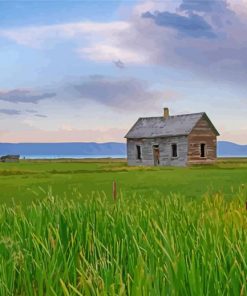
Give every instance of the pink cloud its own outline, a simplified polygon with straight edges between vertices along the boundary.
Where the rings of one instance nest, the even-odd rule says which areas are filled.
[[[16,132],[12,131],[5,132],[0,130],[1,142],[9,142],[13,143],[26,142],[83,142],[123,142],[126,140],[123,138],[127,131],[126,129],[122,129],[112,128],[113,129],[99,130],[95,129],[93,130],[65,129],[61,129],[53,131],[48,131],[36,129],[30,130],[24,130]]]
[[[222,136],[220,136],[218,140],[223,141],[228,141],[233,142],[239,144],[246,145],[247,143],[247,128],[241,130],[235,131],[237,130],[226,130],[222,132]]]

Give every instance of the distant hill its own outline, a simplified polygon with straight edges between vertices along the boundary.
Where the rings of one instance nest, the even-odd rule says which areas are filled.
[[[23,156],[34,155],[72,155],[70,156],[77,155],[83,155],[87,156],[94,155],[126,155],[126,145],[123,143],[117,143],[113,142],[105,143],[96,143],[92,142],[84,143],[77,143],[20,143],[16,144],[10,143],[0,143],[0,155],[11,154],[18,154]]]
[[[218,156],[223,157],[247,157],[247,145],[241,145],[230,142],[224,141],[219,141],[218,144]]]
[[[126,155],[126,144],[124,143],[108,142],[110,143],[97,143],[91,142],[85,143],[81,143],[20,143],[16,144],[10,143],[0,143],[0,155],[13,154],[18,154],[24,156],[35,155],[39,156],[40,155],[81,155],[89,156],[100,155],[104,156],[117,155]],[[218,141],[218,156],[223,157],[236,157],[247,156],[247,145],[239,145],[231,142],[223,141]]]

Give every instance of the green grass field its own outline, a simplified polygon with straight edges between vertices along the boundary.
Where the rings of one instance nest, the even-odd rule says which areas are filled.
[[[97,162],[87,161],[25,161],[18,163],[0,163],[1,196],[0,223],[0,295],[19,295],[23,296],[60,295],[70,296],[99,295],[138,295],[182,295],[208,296],[215,295],[247,295],[247,211],[246,207],[247,193],[247,159],[222,159],[215,166],[182,168],[142,168],[128,167],[124,161],[101,160]],[[114,179],[117,183],[118,194],[116,202],[112,198],[112,183]]]
[[[168,167],[162,168],[147,167],[143,168],[132,167],[128,167],[126,162],[118,160],[102,160],[97,162],[89,161],[23,161],[19,163],[0,163],[0,179],[1,189],[0,202],[11,203],[13,198],[16,203],[20,202],[29,204],[32,200],[44,198],[46,196],[46,192],[52,188],[53,194],[62,197],[73,198],[73,192],[79,192],[83,197],[94,192],[100,192],[104,191],[108,196],[111,193],[113,180],[116,180],[118,188],[125,196],[136,194],[148,197],[150,193],[157,192],[166,195],[173,193],[178,193],[187,197],[197,198],[206,193],[222,192],[227,199],[243,184],[247,184],[247,159],[234,159],[226,160],[222,159],[215,166],[182,168],[172,168]]]

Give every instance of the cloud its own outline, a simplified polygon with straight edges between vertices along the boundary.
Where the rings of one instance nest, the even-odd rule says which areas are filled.
[[[125,67],[125,63],[124,63],[120,60],[115,60],[117,61],[113,61],[113,62],[117,68],[124,69]]]
[[[247,3],[241,2],[241,9],[233,0],[229,1],[208,0],[202,1],[185,0],[181,1],[174,1],[170,6],[168,2],[162,3],[163,9],[159,1],[149,1],[149,5],[138,6],[138,14],[134,14],[131,20],[132,24],[129,29],[115,40],[111,40],[111,46],[123,49],[127,48],[129,53],[133,54],[137,53],[142,56],[143,64],[153,64],[161,66],[165,68],[169,67],[193,73],[202,78],[216,82],[232,83],[246,87],[247,71],[247,41],[245,32],[247,31]],[[130,62],[142,63],[140,60]],[[102,51],[97,53],[102,56]]]
[[[56,25],[35,26],[18,28],[4,29],[0,30],[0,37],[9,39],[21,45],[24,45],[33,48],[42,49],[51,48],[57,45],[59,41],[64,40],[73,42],[76,41],[77,47],[75,51],[81,58],[102,61],[112,62],[112,60],[122,60],[134,62],[137,60],[140,62],[144,62],[143,58],[140,54],[130,51],[126,48],[117,47],[111,45],[111,40],[116,40],[121,34],[125,32],[131,27],[131,23],[126,21],[115,21],[106,23],[102,22],[92,22],[84,21],[86,22],[68,23]]]
[[[247,144],[246,140],[247,130],[247,128],[245,127],[235,130],[233,129],[224,129],[223,132],[220,137],[219,140],[224,141],[231,141],[240,144],[245,145]]]
[[[99,62],[123,60],[130,66],[134,64],[147,65],[158,65],[165,68],[169,67],[193,73],[203,79],[211,80],[215,82],[233,83],[237,85],[245,86],[247,77],[247,41],[245,32],[247,31],[247,4],[244,0],[240,0],[237,6],[236,1],[210,0],[201,1],[185,0],[169,2],[168,0],[163,2],[151,1],[142,2],[133,8],[133,12],[129,20],[129,25],[119,33],[111,36],[106,34],[103,38],[95,39],[79,49],[78,52],[82,58],[88,59]]]
[[[33,114],[33,116],[41,118],[46,118],[49,116],[42,114],[38,113],[38,111],[37,110],[29,109],[28,109],[24,111],[27,113],[32,114]]]
[[[26,46],[44,48],[51,47],[56,44],[58,40],[69,40],[76,47],[74,52],[81,58],[101,62],[125,61],[130,67],[134,64],[145,65],[158,65],[165,68],[170,67],[193,73],[199,76],[213,81],[232,82],[245,87],[247,76],[247,41],[245,32],[247,31],[247,5],[246,0],[205,0],[201,1],[191,0],[163,1],[150,0],[138,2],[133,9],[127,21],[97,22],[82,22],[43,26],[4,29],[0,30],[0,37],[4,37]]]
[[[42,118],[47,118],[49,116],[41,114],[38,113],[33,116],[37,117]]]
[[[56,93],[51,93],[47,92],[43,93],[35,93],[29,90],[14,89],[16,90],[12,90],[4,92],[0,92],[0,101],[3,101],[13,103],[28,103],[37,104],[39,101],[55,97],[56,95]]]
[[[36,110],[30,109],[26,109],[28,110],[25,110],[25,112],[33,114],[39,112]]]
[[[229,7],[240,17],[244,19],[247,17],[247,1],[245,0],[240,0],[236,1],[232,0],[227,3],[229,3]]]
[[[223,12],[227,9],[227,5],[226,1],[222,0],[202,0],[204,1],[198,0],[183,0],[180,6],[179,5],[180,10],[184,11],[193,12],[191,11],[204,12],[212,12],[219,11]]]
[[[8,115],[12,116],[15,115],[19,115],[22,113],[18,110],[14,109],[0,109],[0,114]]]
[[[179,32],[184,35],[193,37],[198,38],[203,37],[212,38],[216,38],[216,34],[212,31],[212,27],[205,21],[203,17],[192,13],[188,16],[180,15],[176,13],[171,13],[167,11],[163,12],[158,12],[158,11],[153,14],[149,12],[142,14],[142,18],[148,18],[153,19],[155,23],[159,26],[169,27],[175,29]]]
[[[55,42],[60,39],[76,39],[80,40],[82,37],[86,38],[94,36],[112,36],[118,34],[122,31],[127,29],[131,25],[127,22],[122,21],[108,22],[110,23],[93,22],[89,22],[68,23],[56,25],[35,26],[19,28],[8,29],[4,29],[0,30],[0,37],[4,37],[8,39],[12,40],[22,45],[26,45],[31,47],[42,48],[43,46],[47,46],[47,42]]]
[[[70,85],[70,89],[75,92],[75,97],[80,99],[92,101],[111,107],[124,110],[134,110],[137,108],[144,109],[149,108],[153,108],[158,105],[159,105],[161,101],[168,100],[167,96],[167,92],[152,89],[148,82],[140,80],[133,78],[128,78],[118,79],[110,77],[96,75],[84,79],[79,83]]]
[[[122,59],[129,63],[140,64],[144,64],[147,60],[146,54],[143,55],[141,51],[139,53],[131,48],[128,48],[128,46],[124,45],[124,39],[119,39],[118,41],[119,36],[112,36],[112,38],[101,41],[94,42],[88,46],[81,47],[77,52],[81,58],[88,59],[95,61],[102,62],[109,61],[107,62],[112,62],[113,58],[115,60]],[[121,46],[114,43],[122,42]],[[127,33],[125,31],[124,35]]]
[[[116,128],[106,129],[74,129],[68,130],[63,128],[55,130],[49,131],[31,127],[29,127],[24,129],[17,132],[12,130],[0,129],[1,141],[4,142],[39,142],[37,143],[46,142],[107,142],[111,142],[115,141],[117,142],[121,142],[125,141],[124,136],[128,129],[120,129]]]
[[[141,80],[133,77],[126,77],[120,78],[94,74],[96,75],[86,76],[80,78],[68,80],[62,84],[58,83],[50,87],[51,92],[46,92],[40,87],[39,92],[28,90],[12,90],[0,92],[0,101],[14,104],[23,103],[36,104],[35,109],[29,108],[23,108],[23,105],[20,105],[21,111],[18,111],[29,119],[31,116],[39,118],[47,118],[47,115],[39,110],[45,110],[45,113],[52,111],[55,106],[60,108],[62,105],[72,107],[75,109],[79,108],[84,104],[95,106],[99,108],[98,104],[103,105],[109,109],[117,109],[122,111],[127,110],[131,112],[135,112],[137,108],[141,110],[147,110],[162,106],[165,101],[176,100],[179,95],[177,92],[167,88],[154,87],[154,85],[145,80]]]
[[[29,110],[20,110],[7,108],[3,109],[5,108],[1,109],[0,110],[0,114],[11,116],[19,115],[32,114],[33,114],[34,117],[45,118],[47,118],[47,116],[39,113],[38,112],[37,110],[27,109]]]

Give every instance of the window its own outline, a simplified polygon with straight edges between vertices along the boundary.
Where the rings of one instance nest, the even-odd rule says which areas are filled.
[[[141,150],[141,146],[140,145],[136,145],[137,157],[138,160],[141,160],[142,159]]]
[[[206,156],[206,144],[205,143],[201,143],[200,146],[200,157],[205,158]]]
[[[177,144],[172,144],[172,157],[174,158],[178,157]]]

